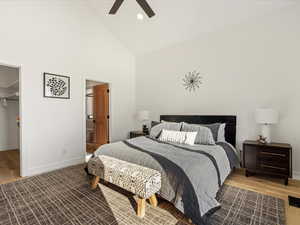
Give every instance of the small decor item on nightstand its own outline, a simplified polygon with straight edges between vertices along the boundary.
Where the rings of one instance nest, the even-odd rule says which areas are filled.
[[[279,119],[279,115],[278,112],[272,109],[257,109],[256,112],[256,122],[262,126],[261,135],[266,141],[266,143],[271,143],[270,125],[278,123]]]
[[[70,99],[70,77],[59,75],[47,73],[44,73],[44,97],[51,98]]]
[[[146,124],[149,120],[149,111],[143,110],[144,111],[140,111],[137,113],[137,117],[139,121],[143,123],[143,131],[145,134],[149,134],[149,132],[148,128]]]
[[[262,136],[263,135],[259,135],[258,140],[257,141],[262,144],[267,144],[267,138]]]

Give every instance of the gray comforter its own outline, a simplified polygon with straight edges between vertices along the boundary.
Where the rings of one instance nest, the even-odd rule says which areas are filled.
[[[227,177],[230,173],[233,167],[239,167],[239,161],[234,149],[230,144],[223,142],[216,145],[197,145],[191,146],[159,142],[158,140],[147,137],[139,137],[137,138],[102,146],[95,152],[94,156],[105,155],[113,157],[160,171],[162,175],[162,187],[160,192],[160,196],[172,203],[178,209],[188,217],[196,224],[206,224],[206,217],[221,206],[215,198],[218,191]]]

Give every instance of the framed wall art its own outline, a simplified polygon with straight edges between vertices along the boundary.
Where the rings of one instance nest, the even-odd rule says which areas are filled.
[[[44,88],[44,97],[49,98],[55,98],[66,99],[70,99],[70,77],[66,76],[59,75],[55,74],[48,73],[44,73],[44,84],[43,82]]]

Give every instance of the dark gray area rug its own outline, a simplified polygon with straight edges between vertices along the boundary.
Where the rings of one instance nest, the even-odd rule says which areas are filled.
[[[92,225],[96,224],[111,225],[118,224],[123,225],[132,225],[136,224],[155,225],[159,224],[168,225],[177,225],[186,224],[186,222],[182,221],[176,209],[169,207],[160,207],[154,208],[147,204],[146,215],[143,219],[138,218],[135,212],[136,204],[132,195],[123,192],[119,192],[111,188],[101,184],[96,190],[91,190],[89,186],[89,181],[83,169],[83,165],[79,165],[64,169],[2,185],[0,185],[0,225],[7,225]],[[257,225],[274,225],[285,224],[285,220],[284,201],[276,198],[245,190],[225,185],[218,195],[218,199],[222,204],[222,208],[212,215],[209,222],[214,225]]]

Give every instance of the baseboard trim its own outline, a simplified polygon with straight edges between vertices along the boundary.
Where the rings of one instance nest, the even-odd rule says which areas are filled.
[[[31,176],[40,174],[52,171],[70,166],[80,164],[85,162],[85,157],[78,157],[76,158],[75,158],[63,161],[56,163],[50,164],[43,166],[36,167],[30,168],[28,170],[28,174],[25,174],[25,176]]]
[[[298,171],[293,171],[293,179],[298,180],[300,180],[300,172]]]

